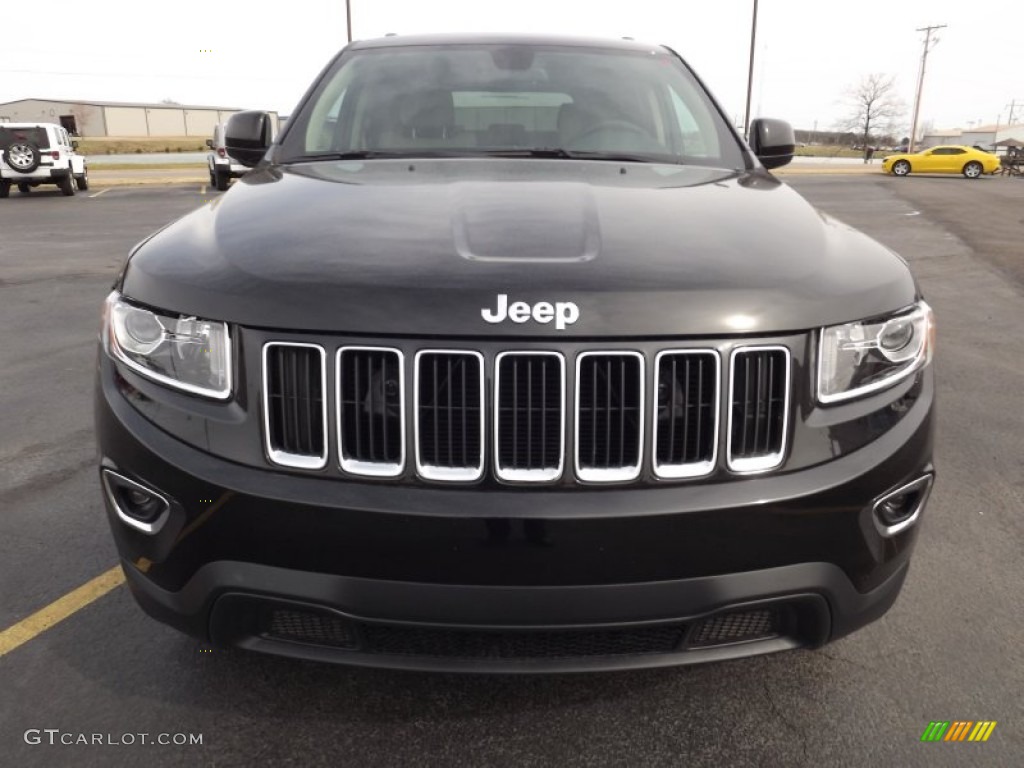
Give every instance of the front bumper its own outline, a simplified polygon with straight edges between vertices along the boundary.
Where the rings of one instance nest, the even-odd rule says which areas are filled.
[[[231,463],[186,444],[149,422],[127,399],[139,394],[125,385],[110,360],[100,354],[96,415],[103,466],[155,488],[175,501],[166,524],[153,536],[124,525],[107,499],[109,518],[129,583],[139,604],[155,618],[208,641],[296,657],[405,668],[487,671],[558,671],[660,666],[743,656],[825,643],[880,617],[895,601],[906,574],[918,524],[889,537],[879,534],[872,509],[878,497],[931,471],[933,381],[930,367],[918,379],[916,396],[900,420],[873,442],[833,460],[795,471],[714,484],[677,484],[663,487],[494,490],[431,488],[293,475]],[[741,623],[771,615],[760,631],[711,644],[694,641],[711,622]]]

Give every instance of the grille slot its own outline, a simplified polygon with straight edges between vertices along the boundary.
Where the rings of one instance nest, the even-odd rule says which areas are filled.
[[[323,348],[313,344],[270,342],[263,346],[263,373],[264,425],[268,457],[274,463],[284,466],[307,469],[318,469],[324,467],[327,461],[326,367],[326,354]]]
[[[644,391],[643,357],[635,352],[582,352],[577,358],[576,387],[576,473],[583,481],[622,481],[634,479],[640,472],[643,439]]]
[[[562,475],[564,460],[564,409],[565,367],[563,356],[553,352],[502,352],[496,359],[495,409],[495,472],[504,480],[536,482],[554,480]]]
[[[680,350],[660,352],[656,360],[656,381],[657,403],[654,419],[654,470],[659,477],[668,478],[696,477],[710,473],[714,468],[717,454],[720,395],[720,358],[714,350]]]
[[[688,643],[692,646],[711,645],[762,639],[778,635],[781,617],[777,609],[760,609],[748,611],[734,612],[714,616],[701,622],[695,629]]]
[[[762,471],[777,467],[782,461],[785,449],[789,402],[790,378],[790,351],[784,347],[747,347],[735,350],[732,356],[730,390],[730,422],[728,448],[728,464],[731,469],[743,472]]]
[[[415,387],[416,455],[417,471],[422,477],[433,480],[470,481],[479,479],[483,473],[484,419],[483,413],[484,391],[483,358],[480,352],[425,350],[417,353],[415,360]]]
[[[397,476],[404,470],[405,446],[404,362],[400,350],[380,347],[342,347],[338,353],[338,433],[341,468],[353,474],[373,476]]]

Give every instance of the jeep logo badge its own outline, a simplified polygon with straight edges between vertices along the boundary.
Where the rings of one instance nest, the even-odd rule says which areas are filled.
[[[497,298],[497,307],[493,310],[486,308],[481,309],[481,316],[486,322],[494,324],[502,322],[507,318],[513,322],[519,324],[525,323],[532,318],[536,323],[546,324],[554,320],[556,329],[563,330],[569,325],[573,324],[579,319],[580,311],[577,305],[573,302],[558,302],[552,303],[544,301],[532,305],[518,300],[510,305],[506,294],[499,294]]]

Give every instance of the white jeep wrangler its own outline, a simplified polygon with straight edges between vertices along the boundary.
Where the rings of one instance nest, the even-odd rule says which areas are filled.
[[[76,185],[78,190],[88,190],[88,173],[85,158],[76,153],[77,142],[73,142],[63,127],[53,123],[0,123],[0,198],[8,198],[12,184],[16,185],[21,193],[28,194],[32,188],[42,184],[57,184],[65,196],[74,195]]]

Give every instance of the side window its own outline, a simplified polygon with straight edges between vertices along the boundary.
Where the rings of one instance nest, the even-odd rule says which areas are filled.
[[[961,149],[958,149],[954,148],[949,151],[949,154],[954,155],[956,155],[965,154],[965,150]]]

